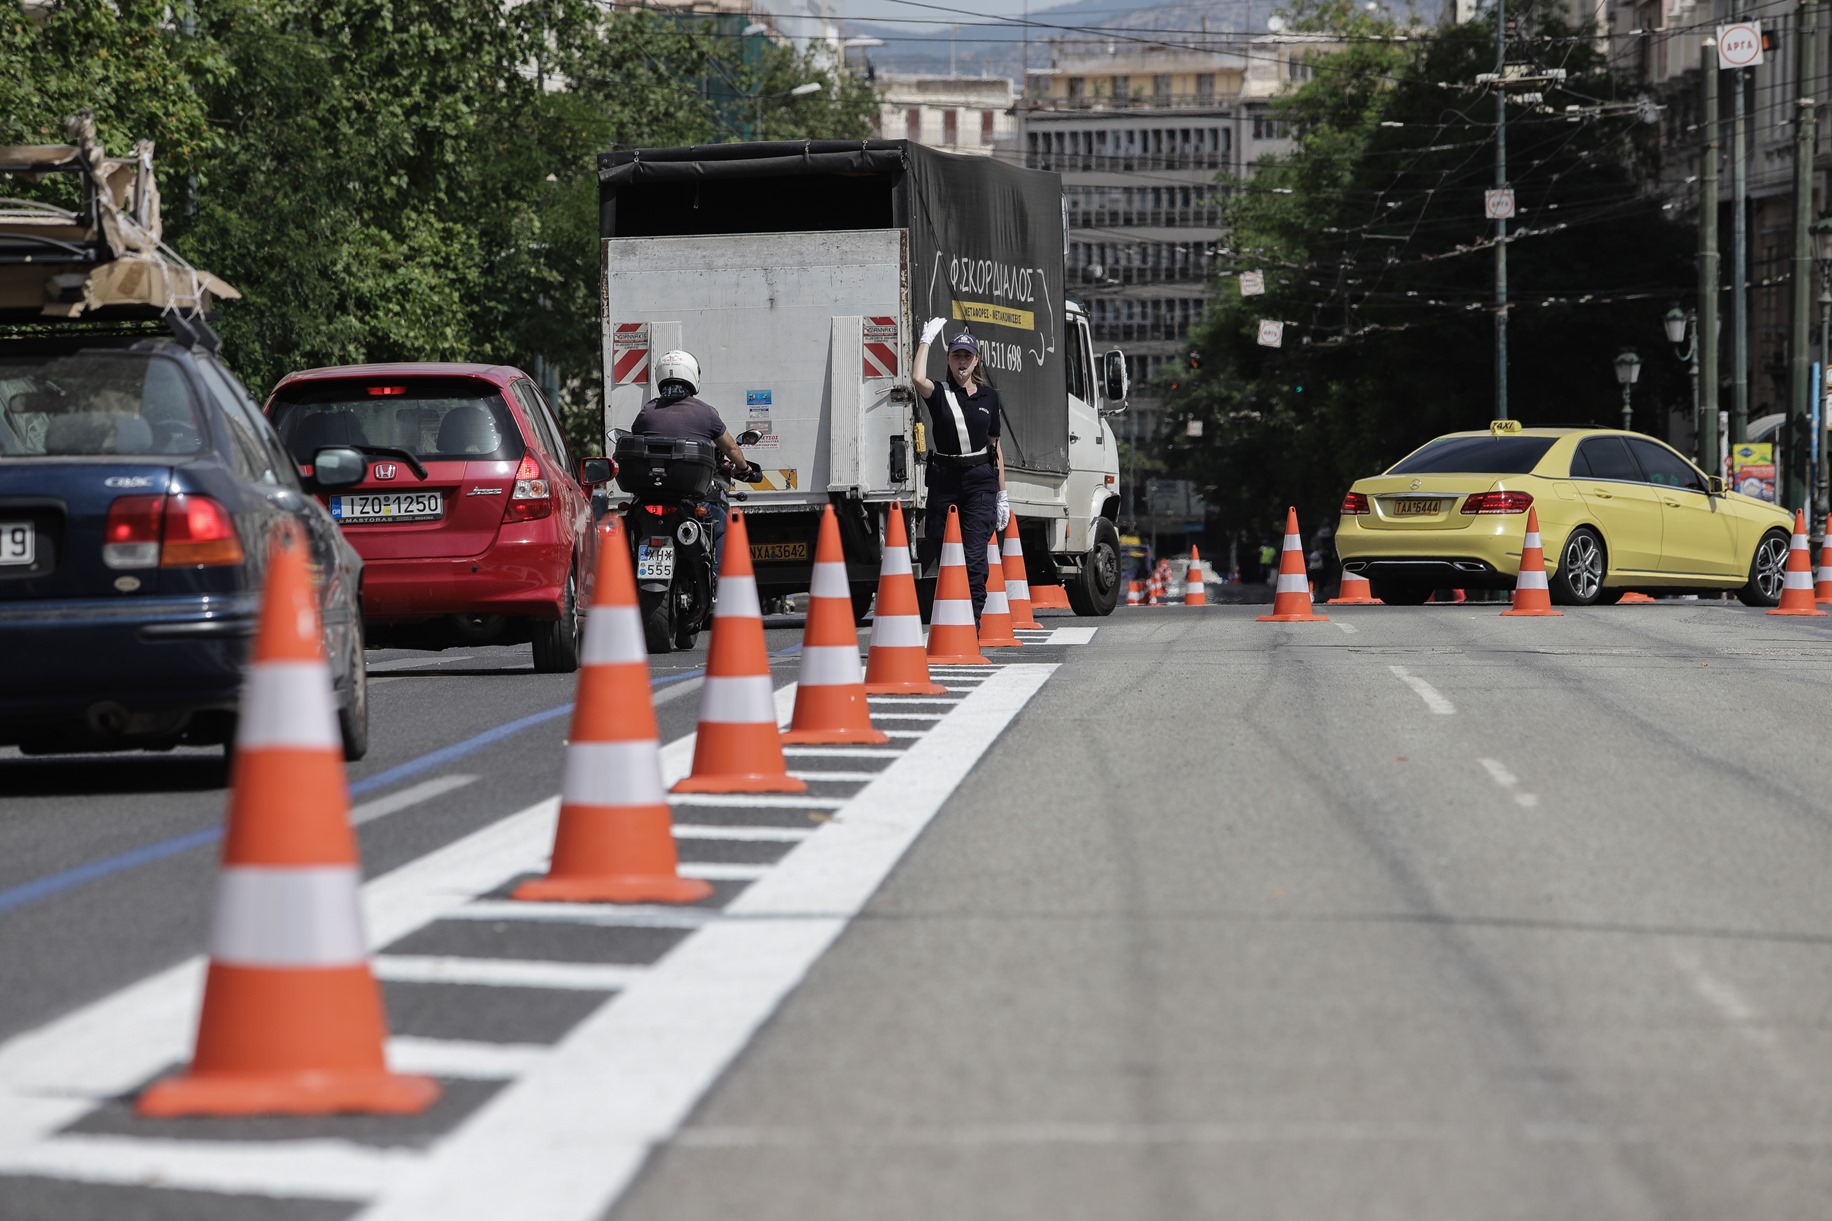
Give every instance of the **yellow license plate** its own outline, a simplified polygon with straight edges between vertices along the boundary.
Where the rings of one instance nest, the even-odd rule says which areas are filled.
[[[751,544],[750,550],[754,562],[806,560],[810,557],[809,543],[805,542]]]
[[[1394,515],[1422,515],[1435,514],[1439,511],[1442,502],[1435,498],[1416,498],[1412,499],[1399,499],[1394,502]]]

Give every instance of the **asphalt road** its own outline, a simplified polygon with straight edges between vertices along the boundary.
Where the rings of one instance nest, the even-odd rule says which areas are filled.
[[[207,843],[91,878],[71,872],[212,831],[222,814],[221,769],[186,759],[0,763],[0,1088],[36,1106],[70,1106],[48,1153],[21,1154],[0,1111],[1,1217],[591,1216],[673,1218],[1794,1218],[1823,1215],[1832,1182],[1832,813],[1818,728],[1827,722],[1832,620],[1770,617],[1732,604],[1667,602],[1504,620],[1493,605],[1329,609],[1330,623],[1260,625],[1256,607],[1122,609],[1087,640],[1026,647],[908,720],[884,757],[802,757],[794,766],[834,769],[823,804],[676,809],[684,860],[722,880],[703,914],[542,927],[488,906],[501,883],[474,863],[470,907],[414,926],[396,894],[465,836],[503,836],[498,873],[517,874],[559,770],[569,682],[528,672],[526,650],[375,654],[376,756],[351,772],[359,810],[429,785],[454,786],[362,824],[361,840],[393,1029],[449,1068],[447,1099],[420,1120],[208,1121],[151,1130],[120,1101],[144,1067],[114,1046],[137,1013],[117,992],[201,949],[214,855]],[[561,962],[539,987],[485,989],[401,978],[409,965],[442,956]],[[655,669],[664,743],[691,732],[701,652]],[[132,1069],[86,1081],[84,1038]],[[793,680],[794,631],[770,632],[781,682]],[[595,992],[585,984],[609,957],[631,976]],[[437,756],[544,712],[549,719]]]

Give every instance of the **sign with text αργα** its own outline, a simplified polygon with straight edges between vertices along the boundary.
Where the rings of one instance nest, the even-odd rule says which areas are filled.
[[[1749,21],[1719,26],[1716,31],[1716,40],[1720,69],[1738,69],[1761,65],[1765,60],[1759,21]]]
[[[1262,346],[1275,347],[1282,347],[1282,334],[1284,322],[1276,320],[1261,320],[1258,325],[1257,343]]]
[[[1248,271],[1240,273],[1240,292],[1242,296],[1260,295],[1265,292],[1263,273],[1256,271]]]

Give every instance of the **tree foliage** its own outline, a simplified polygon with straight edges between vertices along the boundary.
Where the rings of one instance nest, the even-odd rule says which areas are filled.
[[[1325,523],[1351,480],[1377,472],[1435,434],[1483,425],[1494,416],[1494,241],[1482,200],[1495,175],[1495,98],[1475,77],[1496,69],[1493,23],[1455,26],[1402,41],[1392,23],[1344,2],[1303,9],[1294,26],[1346,36],[1343,50],[1317,60],[1314,78],[1279,103],[1279,117],[1301,135],[1293,154],[1263,161],[1256,176],[1233,186],[1225,211],[1227,251],[1213,306],[1192,337],[1202,371],[1180,373],[1168,399],[1166,461],[1202,486],[1224,529],[1261,530],[1295,503],[1308,523]],[[1630,108],[1609,103],[1617,88],[1592,41],[1555,11],[1537,8],[1510,44],[1510,58],[1567,71],[1562,88],[1545,87],[1543,106],[1510,102],[1506,131],[1509,177],[1520,207],[1509,244],[1510,415],[1534,424],[1615,424],[1621,417],[1612,360],[1624,344],[1648,352],[1636,400],[1644,406],[1685,396],[1680,366],[1665,355],[1659,320],[1672,301],[1691,296],[1691,236],[1666,205],[1637,185],[1651,178],[1649,134]],[[1252,269],[1265,273],[1266,295],[1242,297],[1232,273]],[[1281,347],[1259,346],[1261,319],[1285,322]],[[1636,417],[1647,431],[1663,432],[1650,408]],[[1204,421],[1201,439],[1182,436],[1190,417]]]
[[[878,103],[869,85],[811,55],[741,34],[732,18],[615,10],[589,0],[219,0],[207,5],[146,0],[58,0],[34,18],[14,5],[0,17],[0,143],[60,142],[64,117],[89,108],[106,146],[119,152],[143,137],[156,140],[168,244],[243,292],[220,319],[226,355],[257,394],[291,369],[378,360],[472,360],[554,368],[575,437],[594,434],[600,382],[596,154],[618,147],[713,143],[750,137],[760,119],[769,139],[866,136]],[[796,84],[821,83],[811,96],[785,96]]]

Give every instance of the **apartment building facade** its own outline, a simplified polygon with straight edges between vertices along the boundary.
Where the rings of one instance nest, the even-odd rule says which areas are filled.
[[[877,133],[886,139],[906,139],[948,152],[988,156],[1011,139],[1016,91],[1010,79],[879,72],[873,78],[882,96]]]

